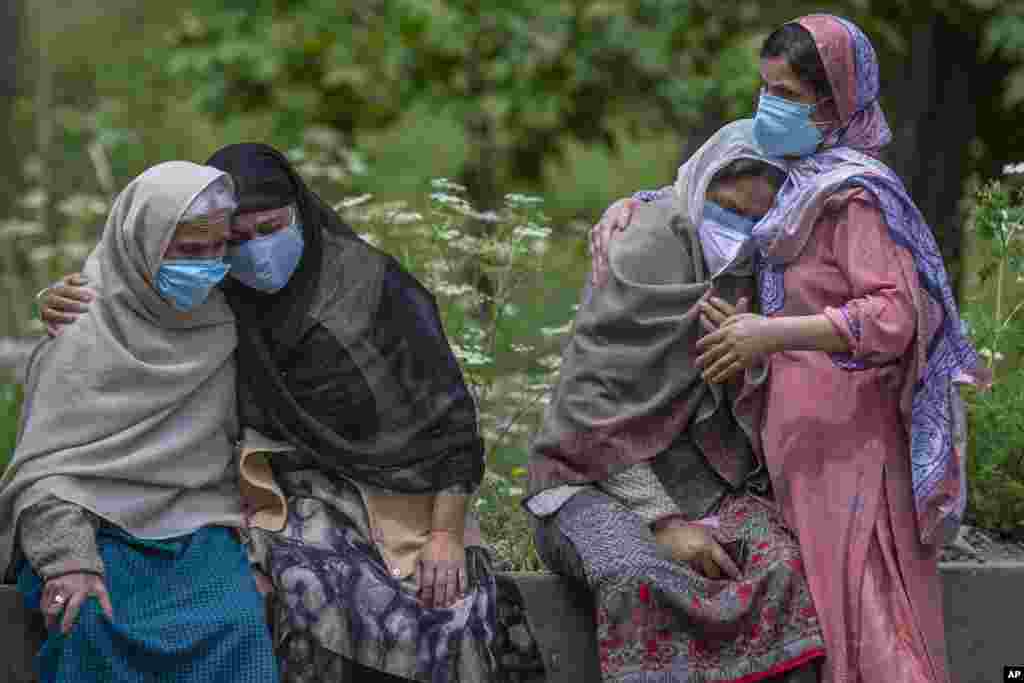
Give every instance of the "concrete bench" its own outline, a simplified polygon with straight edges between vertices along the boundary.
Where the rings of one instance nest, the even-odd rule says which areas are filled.
[[[504,668],[506,680],[522,682],[572,683],[600,680],[591,604],[587,592],[557,576],[541,573],[499,573],[499,626],[496,653]],[[1024,610],[1024,563],[947,563],[942,566],[947,637],[952,680],[961,683],[987,683],[1002,679],[1002,666],[1024,664],[1024,634],[1018,621]],[[1,586],[0,591],[0,638],[4,654],[0,661],[0,680],[9,683],[35,683],[32,660],[45,631],[39,618],[23,609],[21,597],[12,586]]]

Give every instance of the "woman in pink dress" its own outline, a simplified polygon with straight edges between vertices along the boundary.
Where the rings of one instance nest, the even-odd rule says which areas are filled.
[[[719,301],[706,305],[705,314],[722,327],[701,340],[698,363],[715,383],[742,371],[766,393],[762,443],[778,506],[800,541],[809,582],[827,642],[824,680],[837,682],[946,683],[948,679],[937,555],[942,543],[955,532],[964,508],[963,411],[956,383],[986,380],[975,352],[965,338],[940,255],[930,231],[898,177],[876,155],[892,137],[879,103],[878,64],[869,39],[851,22],[829,15],[808,15],[784,26],[767,38],[761,53],[762,92],[754,132],[765,152],[791,160],[789,175],[772,210],[753,230],[759,248],[760,314],[735,314]]]

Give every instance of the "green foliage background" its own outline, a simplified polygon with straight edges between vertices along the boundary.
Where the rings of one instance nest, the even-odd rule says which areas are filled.
[[[906,115],[921,98],[907,64],[919,64],[922,32],[961,38],[951,59],[972,78],[976,130],[958,144],[966,153],[957,170],[964,220],[948,211],[953,228],[934,226],[953,273],[960,273],[961,304],[981,345],[999,354],[996,390],[971,399],[973,515],[985,525],[1015,532],[1024,518],[1024,426],[1016,409],[1023,397],[1021,320],[999,323],[1021,299],[1019,243],[999,245],[990,221],[973,219],[993,207],[975,190],[1024,153],[1024,3],[989,0],[854,0],[781,4],[700,0],[374,0],[356,3],[321,0],[198,0],[187,5],[109,0],[67,4],[49,0],[19,0],[23,18],[17,65],[19,88],[9,101],[7,163],[0,173],[0,306],[0,337],[30,338],[42,330],[32,319],[32,293],[62,273],[78,268],[102,227],[107,204],[116,191],[147,166],[172,157],[202,161],[222,144],[258,139],[302,154],[303,173],[331,202],[370,193],[376,206],[402,201],[408,211],[430,212],[430,179],[445,176],[466,185],[466,197],[479,209],[499,208],[509,192],[541,194],[551,234],[541,267],[501,302],[519,312],[505,319],[491,370],[496,378],[552,377],[538,362],[557,348],[557,338],[539,338],[537,330],[563,325],[589,267],[585,233],[611,201],[636,190],[669,184],[682,157],[725,120],[752,114],[758,87],[756,55],[760,40],[778,23],[809,11],[829,11],[851,17],[871,35],[882,61],[883,101],[899,141],[923,120],[940,120],[954,96],[941,90],[928,94],[935,108]],[[525,532],[514,506],[524,454],[522,436],[494,451],[484,500],[493,503],[489,524]],[[12,375],[0,367],[0,437],[0,463],[12,446],[19,398]],[[428,241],[408,238],[408,223],[377,231],[404,262],[425,264]],[[954,159],[925,155],[942,140],[917,139],[908,154],[919,158],[924,179]],[[449,326],[474,315],[451,308]],[[521,543],[509,547],[511,556],[531,557]],[[537,348],[528,354],[511,350],[526,343]],[[486,224],[471,227],[486,236]]]

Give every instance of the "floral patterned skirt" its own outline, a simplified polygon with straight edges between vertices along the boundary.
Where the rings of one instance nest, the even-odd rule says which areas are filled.
[[[414,582],[393,577],[369,537],[367,513],[357,490],[345,482],[331,479],[314,470],[299,470],[285,475],[279,480],[288,498],[288,521],[282,533],[259,532],[252,537],[259,557],[264,557],[275,586],[274,630],[283,683],[363,680],[368,669],[404,679],[442,683],[465,683],[492,680],[495,668],[490,649],[496,627],[496,587],[486,550],[474,547],[466,548],[470,591],[450,608],[426,608],[418,601]],[[365,674],[352,675],[361,668]]]
[[[710,580],[687,565],[670,560],[641,519],[617,501],[592,489],[585,489],[568,501],[548,524],[542,524],[537,535],[539,548],[552,568],[584,580],[595,594],[597,633],[602,675],[604,683],[646,683],[655,681],[752,683],[811,668],[803,666],[825,656],[824,641],[805,576],[796,539],[783,525],[773,506],[751,495],[728,496],[718,509],[719,526],[715,533],[720,542],[733,549],[742,573],[739,580]]]

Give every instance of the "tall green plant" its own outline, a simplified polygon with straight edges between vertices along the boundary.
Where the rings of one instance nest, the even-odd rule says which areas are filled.
[[[12,384],[0,384],[0,473],[2,471],[12,456],[16,443],[18,420],[19,412],[22,400],[22,391],[20,385]]]
[[[480,211],[468,200],[466,187],[446,179],[436,179],[423,209],[415,210],[404,202],[374,203],[369,195],[344,200],[337,206],[368,242],[375,243],[394,255],[435,294],[449,340],[477,403],[479,418],[486,445],[488,471],[475,503],[487,538],[507,567],[525,571],[542,567],[533,544],[530,524],[520,505],[524,490],[526,438],[534,431],[549,396],[549,378],[561,361],[556,337],[568,330],[569,322],[550,329],[515,324],[522,313],[516,302],[523,289],[545,276],[551,227],[539,198],[518,194],[507,194],[499,210]],[[485,294],[457,279],[470,263],[489,276],[494,287]],[[490,228],[482,237],[465,230],[467,220],[485,223]],[[481,302],[489,304],[483,317],[479,314]]]
[[[1015,535],[1024,534],[1024,414],[1019,407],[1024,404],[1024,368],[1020,367],[1019,360],[1024,352],[1024,322],[1021,315],[1024,304],[1008,297],[1008,290],[1024,277],[1024,189],[1015,190],[1005,181],[991,181],[976,194],[975,230],[983,248],[979,275],[985,291],[971,303],[966,313],[974,339],[997,380],[990,391],[972,394],[968,401],[971,422],[970,493],[971,512],[979,525]]]

